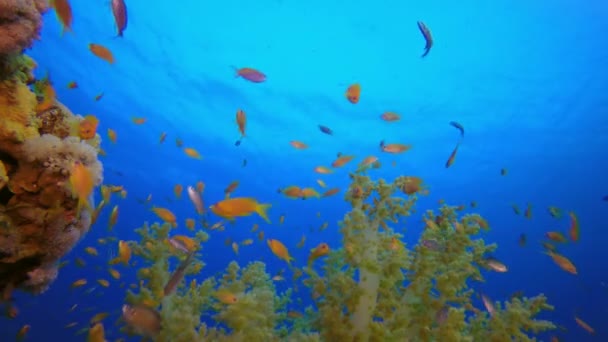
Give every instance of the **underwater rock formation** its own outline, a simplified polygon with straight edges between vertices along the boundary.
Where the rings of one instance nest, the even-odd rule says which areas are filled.
[[[97,186],[102,182],[102,166],[97,157],[100,138],[97,134],[90,140],[81,140],[78,129],[83,118],[72,114],[67,108],[57,102],[49,80],[35,81],[32,73],[35,63],[21,52],[26,47],[37,37],[40,24],[40,14],[45,8],[44,1],[10,1],[0,0],[0,288],[6,298],[14,288],[18,288],[35,293],[44,292],[56,277],[58,272],[58,262],[81,238],[90,229],[92,208],[88,207],[78,210],[78,201],[70,187],[69,180],[72,167],[76,161],[81,162],[90,172]]]

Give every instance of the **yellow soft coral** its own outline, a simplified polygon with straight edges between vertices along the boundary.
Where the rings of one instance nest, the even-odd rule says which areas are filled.
[[[10,140],[14,142],[22,142],[31,137],[39,135],[35,126],[35,114],[34,109],[37,103],[36,97],[26,84],[16,79],[1,81],[0,84],[0,140]]]

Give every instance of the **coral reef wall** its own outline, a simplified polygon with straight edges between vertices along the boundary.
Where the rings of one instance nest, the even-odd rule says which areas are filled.
[[[84,141],[79,130],[84,119],[71,113],[68,109],[56,101],[50,79],[36,80],[31,72],[36,66],[33,60],[23,54],[23,50],[29,47],[38,36],[41,25],[41,15],[46,9],[46,1],[20,0],[0,0],[0,289],[7,298],[12,290],[18,288],[35,293],[42,293],[58,275],[58,262],[81,238],[90,229],[92,208],[87,206],[80,210],[78,197],[70,181],[71,170],[76,162],[83,164],[94,180],[94,187],[102,182],[102,166],[98,159],[99,136],[95,134],[90,139],[90,131]]]

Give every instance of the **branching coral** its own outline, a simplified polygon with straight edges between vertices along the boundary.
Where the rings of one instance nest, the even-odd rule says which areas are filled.
[[[38,38],[42,23],[42,14],[47,10],[47,2],[44,0],[0,0],[0,55],[12,53],[20,53],[24,49],[30,47],[33,41]]]
[[[419,182],[412,184],[412,177],[399,177],[392,184],[383,180],[373,181],[363,173],[355,173],[346,196],[353,209],[345,215],[340,231],[343,236],[343,248],[334,248],[325,259],[320,272],[310,267],[304,267],[304,284],[310,289],[314,305],[307,308],[304,317],[288,320],[284,310],[291,297],[291,292],[278,297],[263,264],[255,261],[242,270],[234,261],[220,278],[211,277],[201,283],[194,280],[174,294],[164,299],[158,295],[169,274],[169,249],[163,241],[167,236],[170,226],[146,226],[139,231],[143,242],[136,248],[151,266],[139,271],[144,285],[138,294],[130,293],[127,300],[133,303],[149,302],[162,313],[162,327],[158,341],[405,341],[532,341],[531,335],[554,328],[552,323],[534,318],[540,311],[552,309],[544,296],[512,300],[496,306],[491,317],[473,305],[470,281],[483,281],[482,269],[486,267],[487,255],[497,248],[495,244],[486,245],[480,234],[489,229],[489,223],[478,215],[458,217],[453,207],[443,206],[437,214],[430,210],[423,218],[425,225],[418,244],[409,250],[401,240],[402,236],[390,228],[407,222],[419,193],[429,193]],[[230,303],[218,298],[217,291],[233,295]],[[205,320],[213,319],[219,326],[213,327],[201,322],[201,313]]]

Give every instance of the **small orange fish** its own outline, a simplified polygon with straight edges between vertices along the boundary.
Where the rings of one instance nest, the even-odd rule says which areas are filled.
[[[67,31],[72,31],[72,27],[71,29],[73,19],[71,6],[68,0],[51,0],[49,4],[55,10],[57,17],[61,24],[62,28],[62,35]]]
[[[77,160],[73,164],[70,175],[69,180],[70,187],[72,191],[72,195],[78,199],[78,204],[77,211],[78,213],[83,206],[90,208],[89,198],[91,195],[95,186],[95,181],[91,172],[84,164]]]
[[[85,250],[86,253],[92,256],[98,256],[98,251],[93,247],[86,247]]]
[[[378,161],[378,158],[374,156],[367,156],[359,165],[359,167],[365,167],[370,165],[373,164]]]
[[[131,250],[129,245],[126,241],[120,240],[118,244],[118,252],[119,254],[117,260],[127,266],[129,262],[131,257]]]
[[[546,251],[548,252],[542,252],[552,257],[553,261],[561,268],[565,271],[575,275],[577,275],[577,270],[574,264],[567,258],[561,255],[551,251]]]
[[[78,88],[78,85],[76,81],[72,81],[70,82],[69,82],[67,86],[69,90],[70,89],[74,89]]]
[[[456,147],[455,147],[447,161],[445,165],[446,168],[448,168],[454,163],[457,152],[458,151],[459,143],[457,143]]]
[[[579,240],[580,236],[580,228],[576,214],[573,212],[569,212],[570,222],[569,234],[571,239],[573,242],[577,242]]]
[[[311,265],[314,261],[320,257],[327,255],[329,253],[330,249],[327,243],[320,243],[319,245],[312,249],[308,258],[308,265],[311,266]]]
[[[94,97],[95,102],[96,101],[102,100],[100,99],[102,98],[104,94],[103,92],[98,94]]]
[[[160,144],[164,143],[165,139],[166,141],[167,134],[166,132],[162,132],[159,138],[159,142]]]
[[[106,61],[111,64],[115,63],[114,57],[111,51],[107,48],[99,44],[94,43],[90,43],[89,46],[89,50],[96,56]]]
[[[356,83],[347,88],[345,95],[345,96],[349,102],[353,104],[357,104],[359,102],[360,96],[361,88],[360,84]]]
[[[117,134],[114,130],[109,128],[107,131],[108,138],[109,138],[112,143],[116,143],[117,139]]]
[[[174,188],[174,193],[176,198],[181,198],[181,195],[183,190],[183,186],[179,184],[176,184]]]
[[[132,122],[138,125],[144,124],[147,120],[146,118],[142,117],[132,117]]]
[[[246,114],[243,110],[239,109],[238,109],[236,113],[236,121],[240,134],[241,132],[241,136],[240,140],[246,136],[246,127],[247,119]]]
[[[341,190],[338,188],[333,188],[329,189],[322,194],[321,197],[328,197],[336,194]]]
[[[290,145],[295,148],[298,149],[305,149],[309,147],[304,143],[299,141],[298,141],[290,141]]]
[[[56,94],[49,77],[47,73],[47,76],[41,80],[36,82],[36,84],[39,84],[41,89],[42,97],[41,101],[37,104],[36,108],[36,112],[45,111],[49,109],[55,105]]]
[[[588,324],[581,319],[575,316],[575,320],[578,325],[590,334],[595,334],[595,330]]]
[[[237,68],[232,67],[235,69],[235,76],[236,78],[240,77],[254,83],[261,83],[265,81],[266,79],[266,75],[259,71],[255,69],[246,67],[237,69]]]
[[[406,145],[397,143],[394,143],[390,144],[382,144],[380,149],[384,152],[389,153],[402,153],[407,151],[411,149],[411,145]]]
[[[316,181],[319,186],[323,188],[327,187],[326,186],[326,183],[322,180],[321,179],[317,179]]]
[[[280,259],[285,261],[289,264],[293,259],[290,255],[286,247],[283,243],[278,240],[274,239],[269,239],[268,238],[267,243],[272,253]]]
[[[196,159],[202,159],[202,156],[200,155],[198,151],[193,148],[184,148],[184,152],[190,157]]]
[[[20,341],[26,338],[28,332],[30,331],[31,327],[29,324],[25,324],[25,325],[21,327],[17,334],[16,338],[19,342]]]
[[[400,116],[397,114],[393,112],[386,112],[381,115],[381,119],[385,121],[390,122],[398,121],[400,120]]]
[[[318,166],[313,170],[317,173],[324,174],[330,174],[334,172],[334,171],[327,167],[323,166]]]
[[[118,205],[115,205],[112,210],[110,216],[108,223],[108,229],[110,230],[116,225],[119,212],[119,210]]]
[[[93,139],[96,134],[99,121],[94,115],[87,115],[79,124],[79,137],[84,140]]]
[[[232,293],[226,290],[219,290],[215,293],[215,297],[222,303],[227,305],[231,305],[234,304],[238,302],[238,297]]]
[[[81,287],[87,284],[87,280],[83,278],[84,279],[80,279],[73,282],[71,286],[73,288]]]
[[[350,162],[351,160],[355,158],[355,156],[351,155],[343,155],[339,157],[333,162],[331,163],[332,167],[337,168],[342,167],[346,164]]]
[[[240,198],[236,198],[226,199],[210,206],[212,212],[221,217],[229,219],[234,219],[235,217],[248,216],[255,212],[263,218],[266,222],[271,223],[267,215],[267,211],[271,206],[271,204],[263,204],[252,198],[246,198],[242,197]]]
[[[173,228],[177,228],[177,220],[175,215],[169,210],[165,208],[157,207],[153,207],[151,210],[162,220],[166,222],[171,224]]]
[[[303,188],[301,194],[302,194],[302,198],[305,199],[314,197],[319,198],[320,196],[320,194],[313,188]]]
[[[286,196],[286,197],[294,199],[297,199],[302,197],[302,190],[300,187],[296,186],[291,186],[284,189],[278,191],[280,192]]]

